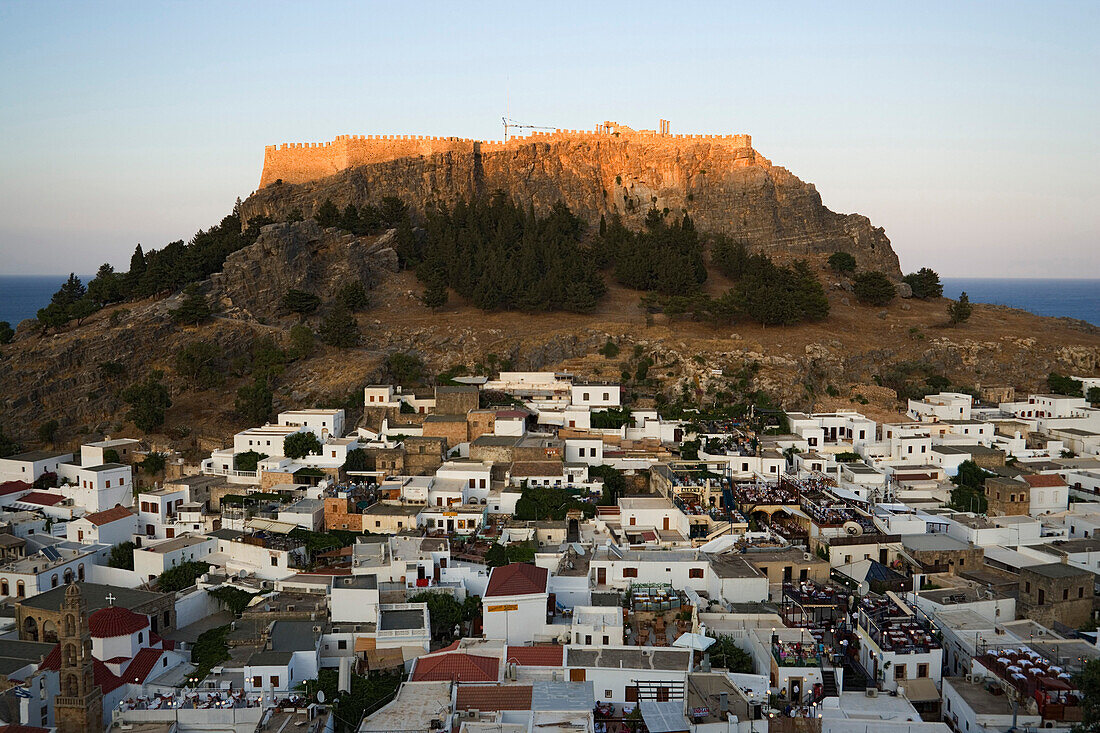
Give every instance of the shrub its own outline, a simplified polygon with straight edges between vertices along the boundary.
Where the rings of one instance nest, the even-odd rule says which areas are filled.
[[[315,312],[321,304],[321,300],[317,295],[304,291],[296,289],[289,289],[284,295],[282,301],[283,307],[292,312],[305,315]]]
[[[134,558],[133,556],[135,545],[132,541],[126,541],[112,547],[108,562],[108,567],[130,570],[134,570]]]
[[[913,297],[921,299],[935,298],[942,297],[943,287],[938,274],[934,270],[924,267],[915,272],[904,276],[903,281],[911,287]]]
[[[171,312],[172,321],[184,325],[196,325],[209,319],[212,314],[212,310],[196,284],[191,284],[186,287],[179,307]]]
[[[838,251],[832,254],[828,259],[828,264],[833,271],[840,273],[850,273],[855,271],[857,263],[853,255],[847,252]]]
[[[338,306],[329,313],[323,322],[319,330],[320,339],[328,345],[340,348],[350,348],[358,345],[361,337],[357,321],[345,308]]]
[[[885,306],[896,297],[896,288],[886,275],[877,271],[862,272],[854,278],[854,293],[859,301],[865,304],[875,306]]]
[[[159,591],[163,593],[169,593],[185,589],[195,584],[198,577],[207,572],[210,567],[209,563],[197,561],[187,561],[166,570],[156,579],[155,583]]]
[[[310,454],[319,455],[322,451],[322,447],[317,437],[313,432],[298,432],[287,436],[284,440],[283,454],[288,458],[295,459],[300,459]]]

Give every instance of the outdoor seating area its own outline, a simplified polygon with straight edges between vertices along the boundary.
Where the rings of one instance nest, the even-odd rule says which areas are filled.
[[[796,486],[784,484],[788,481],[784,479],[778,484],[766,482],[744,483],[735,484],[732,488],[732,493],[735,503],[743,510],[748,507],[775,505],[797,505],[799,501],[798,490]]]
[[[1028,648],[1024,647],[1019,649],[1010,648],[989,651],[976,658],[980,663],[1014,686],[1022,696],[1035,700],[1044,718],[1074,722],[1081,720],[1083,694],[1073,683],[1073,675],[1061,666],[1052,664],[1040,654]]]
[[[141,695],[119,701],[119,711],[171,709],[202,709],[256,707],[261,705],[261,696],[254,694],[246,694],[241,688],[232,690],[212,691],[191,690],[181,694],[161,694]]]
[[[894,604],[887,599],[871,599],[863,598],[859,611],[859,622],[882,649],[899,653],[922,653],[941,648],[939,641],[925,624],[915,618],[904,615],[893,616]]]
[[[795,642],[776,639],[772,642],[772,653],[780,667],[818,667],[820,663],[817,640],[811,641],[812,636],[802,641]]]

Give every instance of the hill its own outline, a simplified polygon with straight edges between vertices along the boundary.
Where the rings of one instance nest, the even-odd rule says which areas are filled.
[[[456,298],[438,312],[424,306],[412,272],[397,271],[392,232],[359,238],[309,221],[264,226],[255,242],[229,255],[220,271],[201,283],[201,289],[219,313],[201,325],[181,327],[171,320],[182,294],[106,307],[78,325],[47,336],[23,326],[12,344],[0,347],[0,405],[4,432],[32,444],[37,427],[47,419],[58,418],[63,441],[92,433],[135,434],[123,418],[127,408],[119,396],[122,389],[160,368],[173,399],[159,443],[171,441],[200,455],[250,423],[234,413],[232,394],[260,369],[254,346],[267,337],[285,353],[273,373],[274,409],[319,405],[361,405],[363,385],[388,378],[384,361],[387,353],[408,352],[423,360],[427,376],[464,364],[467,368],[566,369],[582,375],[620,380],[625,373],[633,393],[670,402],[734,403],[762,393],[789,409],[857,409],[883,415],[895,412],[900,394],[941,384],[975,389],[996,384],[1038,390],[1049,372],[1093,373],[1100,369],[1100,329],[1069,319],[1044,318],[999,306],[976,305],[970,322],[948,328],[944,300],[896,300],[883,309],[858,305],[843,284],[827,273],[823,255],[809,259],[825,285],[832,310],[825,321],[770,329],[747,322],[722,327],[643,312],[638,293],[612,284],[592,314],[483,312]],[[371,305],[354,317],[364,335],[360,347],[343,349],[321,345],[310,355],[290,355],[290,328],[303,322],[316,331],[344,283],[356,278],[368,285]],[[216,387],[202,386],[180,372],[176,357],[181,348],[199,341],[213,343],[222,380]],[[281,298],[291,288],[318,294],[321,302],[315,314],[299,315],[286,311]],[[713,271],[704,288],[718,294],[730,284]]]

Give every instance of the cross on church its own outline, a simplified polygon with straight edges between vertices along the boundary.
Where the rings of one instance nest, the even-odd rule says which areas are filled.
[[[113,594],[109,592],[105,598],[109,604],[109,605],[113,606],[113,601],[117,599],[116,598]]]

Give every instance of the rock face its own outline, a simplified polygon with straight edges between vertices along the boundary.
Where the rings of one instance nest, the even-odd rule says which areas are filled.
[[[324,230],[312,220],[276,224],[265,226],[255,244],[229,255],[222,270],[209,278],[208,291],[218,302],[220,311],[229,316],[266,321],[281,311],[280,300],[289,289],[296,289],[314,293],[326,302],[334,297],[341,285],[360,280],[369,291],[388,272],[396,272],[398,268],[397,254],[392,247],[393,231],[378,237],[357,237],[335,230]]]
[[[384,196],[398,196],[421,212],[427,207],[500,190],[542,212],[560,200],[592,224],[602,215],[620,214],[628,225],[640,226],[651,206],[677,217],[687,211],[701,231],[724,232],[768,253],[800,255],[844,251],[854,254],[860,269],[876,269],[900,278],[899,262],[884,231],[859,214],[838,214],[825,207],[816,188],[766,159],[751,147],[748,136],[734,136],[730,139],[641,134],[620,126],[614,134],[535,136],[502,144],[448,144],[442,153],[436,145],[417,149],[402,145],[375,149],[357,158],[344,154],[346,168],[333,163],[332,147],[349,142],[339,139],[322,147],[269,152],[262,181],[268,183],[242,205],[245,219],[262,214],[281,221],[296,207],[309,217],[326,198],[338,205],[376,203]],[[286,165],[288,179],[278,178],[277,155],[296,153],[296,166]],[[325,156],[325,165],[304,168],[298,158]]]

